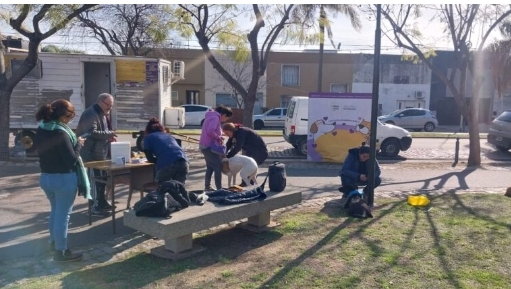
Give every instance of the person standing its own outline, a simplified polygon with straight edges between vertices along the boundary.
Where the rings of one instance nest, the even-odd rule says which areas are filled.
[[[78,261],[84,256],[80,253],[73,253],[67,246],[69,221],[79,184],[83,184],[85,188],[82,192],[85,196],[90,198],[89,192],[90,188],[88,178],[80,158],[80,151],[84,143],[84,139],[76,136],[72,130],[68,127],[68,123],[72,122],[75,116],[75,108],[69,101],[61,99],[42,106],[36,113],[36,119],[39,123],[34,140],[38,149],[39,163],[41,171],[40,180],[40,185],[50,202],[51,208],[49,223],[50,242],[51,244],[50,251],[54,251],[54,262]]]
[[[179,181],[184,185],[186,180],[189,169],[189,165],[187,156],[183,149],[179,145],[174,137],[165,132],[165,129],[157,118],[151,118],[146,126],[144,140],[144,152],[148,161],[152,163],[156,163],[156,171],[155,180],[159,183],[172,180]]]
[[[232,113],[231,109],[223,106],[218,106],[212,111],[206,112],[204,121],[202,126],[201,135],[199,141],[199,147],[203,155],[206,162],[205,185],[205,190],[216,190],[211,187],[211,178],[214,172],[214,177],[215,185],[217,190],[222,188],[221,182],[222,184],[221,162],[222,156],[212,151],[210,146],[214,145],[213,142],[217,145],[222,145],[223,143],[221,124],[227,121],[232,117]]]
[[[353,148],[349,150],[341,169],[339,173],[341,180],[342,187],[339,188],[339,191],[343,193],[343,197],[346,197],[349,192],[342,188],[346,188],[349,185],[358,188],[358,186],[365,186],[363,190],[366,197],[370,188],[368,182],[369,173],[368,162],[370,155],[370,147],[366,145],[363,145],[358,148]],[[374,188],[378,187],[381,183],[381,179],[380,176],[381,172],[378,161],[375,158],[375,175]]]
[[[81,156],[84,162],[106,160],[109,149],[110,141],[112,138],[117,136],[116,133],[108,128],[107,118],[114,104],[114,100],[113,96],[107,93],[103,93],[98,96],[96,103],[85,110],[81,116],[76,131],[79,136],[87,134],[83,149],[81,151]],[[92,189],[92,195],[93,199],[91,207],[91,215],[106,217],[111,214],[107,211],[112,209],[112,205],[106,200],[105,193],[105,184],[96,182]],[[91,171],[91,177],[102,177],[102,171],[95,169]]]

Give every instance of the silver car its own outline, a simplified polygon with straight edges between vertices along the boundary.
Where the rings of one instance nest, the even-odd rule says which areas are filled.
[[[259,130],[266,127],[284,127],[287,112],[287,108],[274,108],[267,111],[261,115],[253,115],[253,121],[254,129]]]
[[[511,110],[506,110],[504,112],[491,122],[487,136],[488,143],[495,145],[496,148],[501,151],[507,151],[511,149]]]
[[[404,109],[397,110],[389,114],[378,117],[381,122],[391,124],[402,127],[408,129],[413,129],[416,131],[420,131],[423,129],[427,132],[432,132],[438,125],[438,121],[436,117],[432,114],[430,110],[426,109],[418,108],[406,108]]]

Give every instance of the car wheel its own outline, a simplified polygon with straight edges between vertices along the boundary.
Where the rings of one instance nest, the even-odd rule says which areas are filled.
[[[259,130],[263,128],[264,126],[264,125],[263,121],[259,120],[256,120],[254,123],[254,128],[255,130]]]
[[[430,122],[428,122],[424,125],[424,129],[426,132],[430,132],[434,131],[435,127],[434,123]]]
[[[297,149],[300,154],[306,156],[307,154],[307,140],[305,137],[298,142]]]
[[[497,146],[496,147],[499,151],[506,152],[510,149],[509,147]]]
[[[386,124],[389,124],[394,125],[396,124],[392,121],[387,121]]]
[[[398,155],[400,151],[400,144],[398,139],[394,138],[389,138],[391,139],[386,139],[382,144],[380,148],[383,155],[389,157],[394,157]]]

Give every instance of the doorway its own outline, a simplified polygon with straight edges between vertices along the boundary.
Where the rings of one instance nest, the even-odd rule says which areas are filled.
[[[85,108],[89,107],[96,103],[98,95],[102,93],[111,93],[111,80],[110,63],[96,62],[84,62],[84,90]]]

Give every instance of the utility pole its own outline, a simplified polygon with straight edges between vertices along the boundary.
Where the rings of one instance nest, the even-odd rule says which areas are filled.
[[[368,191],[367,201],[367,205],[371,207],[374,206],[374,194],[375,174],[376,152],[377,119],[379,96],[380,68],[381,39],[381,4],[376,4],[376,19],[375,42],[374,50],[373,71],[372,103],[371,110],[371,118],[370,141],[369,145],[371,149],[369,163],[369,175],[368,186],[372,189]]]

